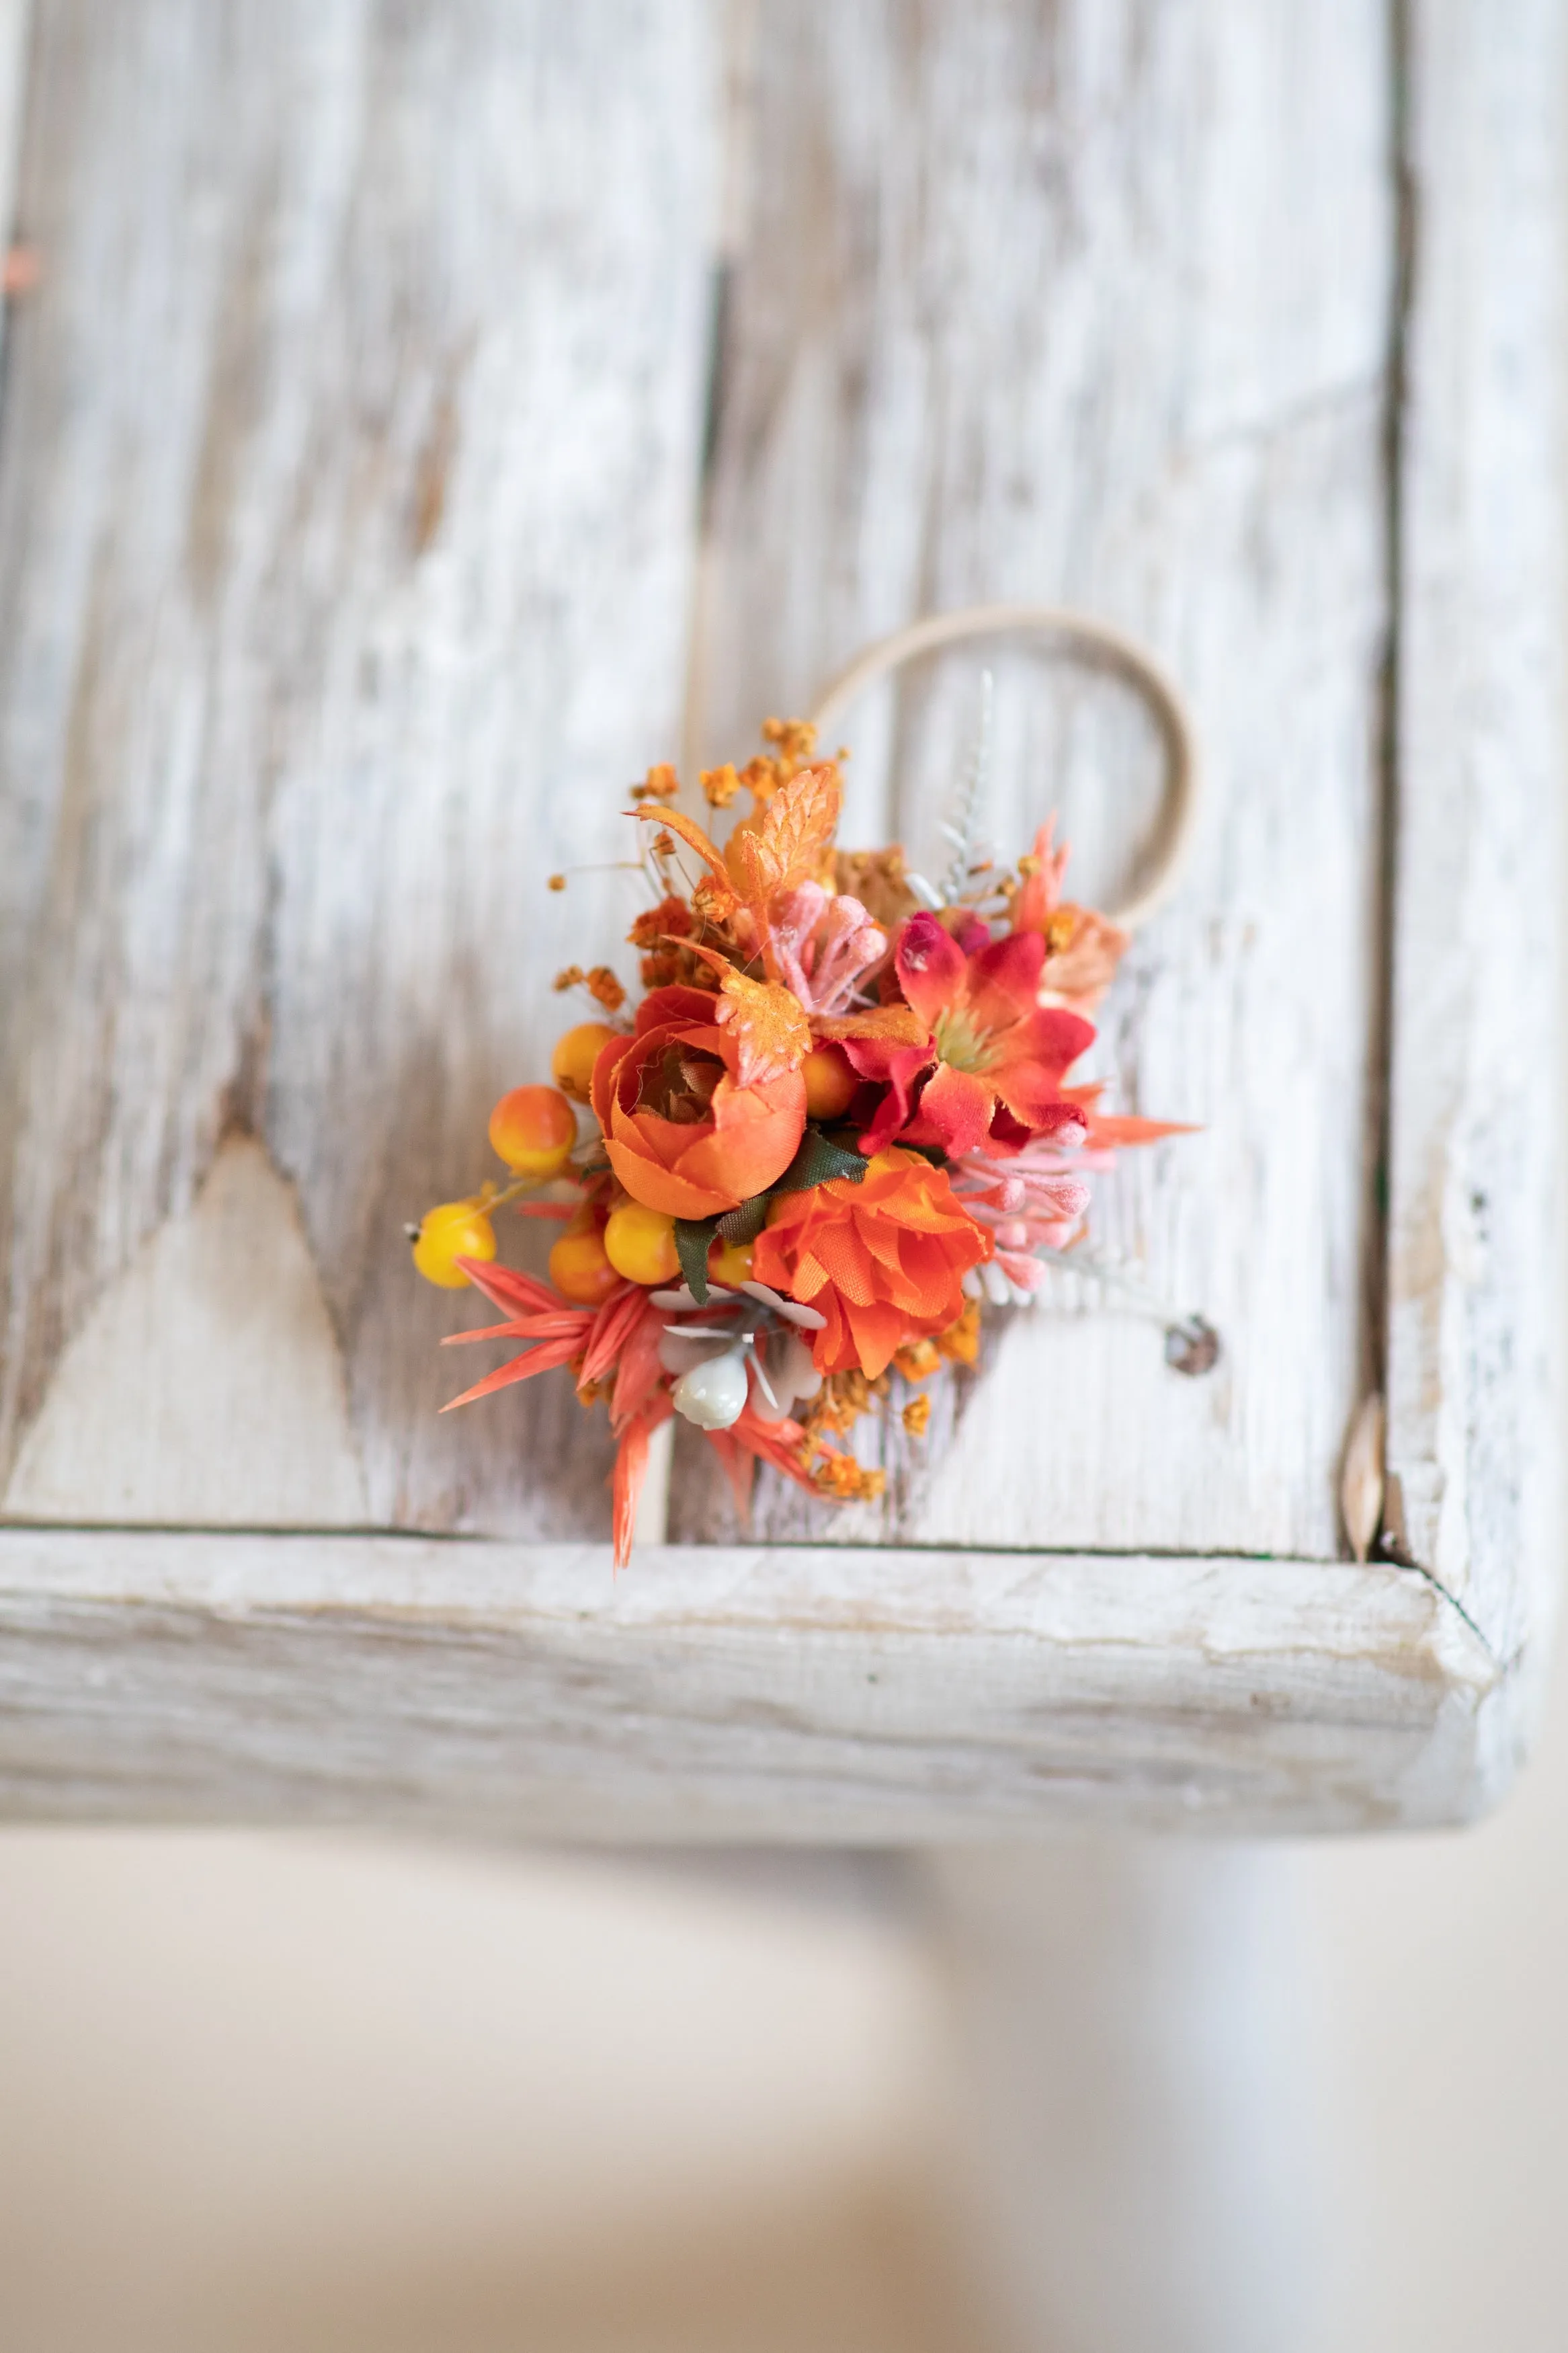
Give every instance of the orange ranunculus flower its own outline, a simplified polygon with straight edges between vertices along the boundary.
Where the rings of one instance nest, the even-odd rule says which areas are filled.
[[[817,1309],[828,1320],[814,1342],[814,1362],[825,1373],[860,1367],[868,1377],[878,1376],[907,1340],[944,1331],[960,1316],[966,1303],[961,1282],[966,1271],[992,1256],[992,1236],[969,1216],[952,1192],[947,1175],[917,1154],[895,1147],[877,1154],[860,1182],[840,1179],[776,1198],[753,1254],[753,1278]]]
[[[679,984],[653,991],[640,1003],[632,1037],[617,1037],[602,1048],[592,1075],[592,1099],[616,1176],[634,1200],[678,1218],[698,1219],[729,1211],[771,1185],[787,1168],[801,1141],[805,1121],[805,1084],[799,1067],[779,1068],[742,1084],[739,1072],[746,1044],[738,1029],[718,1024],[719,998],[712,993]]]

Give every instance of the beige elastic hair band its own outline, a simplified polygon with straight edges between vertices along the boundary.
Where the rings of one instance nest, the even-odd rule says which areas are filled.
[[[1112,671],[1134,689],[1156,720],[1164,753],[1164,796],[1154,841],[1142,869],[1142,886],[1130,901],[1109,914],[1121,928],[1131,931],[1147,920],[1173,887],[1191,838],[1199,796],[1199,767],[1193,727],[1184,699],[1169,675],[1137,643],[1110,626],[1075,611],[1041,605],[1002,603],[929,616],[870,645],[827,687],[809,716],[825,742],[842,712],[867,688],[910,660],[951,644],[980,637],[1020,632],[1051,638],[1094,666]]]

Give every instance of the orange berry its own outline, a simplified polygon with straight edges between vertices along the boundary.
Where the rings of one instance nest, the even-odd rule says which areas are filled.
[[[830,1121],[840,1117],[847,1109],[859,1082],[838,1045],[828,1043],[816,1047],[805,1056],[802,1068],[805,1084],[807,1117],[815,1120]]]
[[[491,1145],[514,1174],[543,1179],[555,1176],[563,1167],[577,1140],[576,1121],[570,1103],[559,1090],[543,1084],[515,1088],[500,1099],[491,1113],[489,1131]]]
[[[605,1229],[604,1247],[613,1267],[624,1278],[647,1287],[680,1279],[680,1264],[675,1242],[673,1217],[634,1201],[626,1201],[611,1213]]]
[[[737,1289],[752,1278],[752,1249],[751,1245],[726,1244],[716,1240],[710,1247],[706,1269],[710,1280]]]
[[[596,1305],[610,1294],[622,1280],[605,1252],[602,1231],[596,1220],[590,1225],[568,1227],[551,1249],[548,1263],[551,1281],[566,1298],[579,1304]]]
[[[497,1256],[497,1243],[490,1219],[472,1198],[438,1205],[425,1214],[413,1242],[413,1257],[416,1269],[429,1282],[445,1288],[466,1287],[471,1279],[455,1263],[459,1257],[489,1261]]]
[[[589,1100],[593,1069],[600,1051],[607,1042],[622,1034],[605,1022],[588,1021],[572,1028],[558,1039],[552,1056],[552,1072],[557,1085],[580,1101]]]

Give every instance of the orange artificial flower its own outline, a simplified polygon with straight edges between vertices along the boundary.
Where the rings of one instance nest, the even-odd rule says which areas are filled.
[[[946,1331],[964,1311],[963,1274],[992,1255],[992,1237],[967,1214],[952,1193],[947,1175],[914,1152],[892,1147],[876,1155],[861,1180],[839,1179],[777,1198],[753,1250],[753,1279],[816,1308],[828,1319],[813,1344],[814,1363],[824,1374],[858,1368],[874,1379],[910,1339]]]
[[[640,1003],[632,1037],[616,1037],[602,1049],[594,1068],[591,1096],[616,1175],[633,1199],[679,1219],[700,1219],[725,1212],[768,1187],[787,1168],[801,1141],[805,1121],[805,1083],[799,1066],[773,1060],[754,1076],[748,1068],[749,1040],[742,1025],[719,1026],[714,995],[679,984],[653,991]]]

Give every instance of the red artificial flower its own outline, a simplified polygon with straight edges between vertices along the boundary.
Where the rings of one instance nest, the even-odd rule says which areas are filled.
[[[1016,933],[967,949],[932,914],[910,917],[899,934],[895,963],[902,996],[929,1032],[924,1045],[890,1048],[879,1039],[845,1039],[844,1050],[860,1076],[886,1082],[889,1091],[860,1144],[872,1154],[894,1138],[936,1146],[953,1157],[978,1150],[1009,1151],[1031,1135],[1079,1122],[1081,1113],[1061,1095],[1064,1075],[1094,1039],[1093,1025],[1063,1007],[1042,1008],[1037,1001],[1047,943],[1035,932]]]

